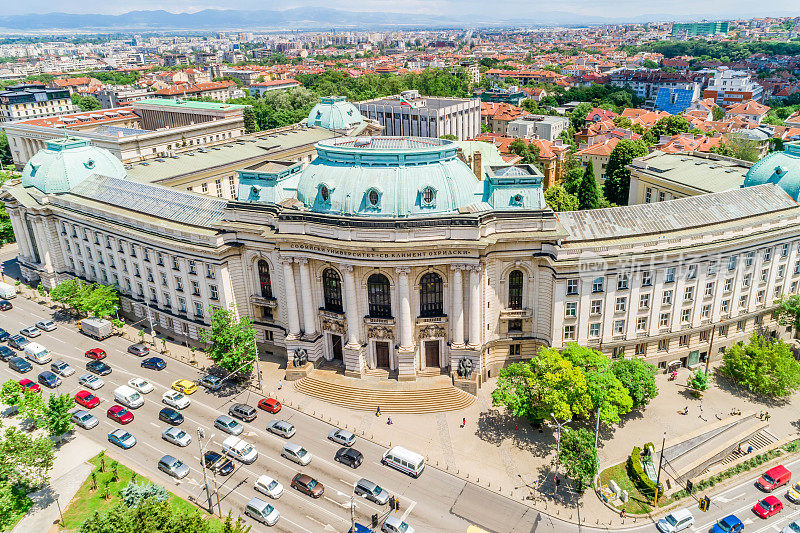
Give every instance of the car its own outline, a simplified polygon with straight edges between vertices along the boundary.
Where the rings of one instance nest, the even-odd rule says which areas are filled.
[[[282,407],[279,401],[275,399],[271,398],[263,398],[258,403],[258,407],[261,409],[274,414],[278,413]]]
[[[340,429],[335,429],[328,434],[328,439],[340,445],[348,447],[352,446],[355,441],[355,436],[352,432]]]
[[[159,461],[158,468],[169,475],[178,479],[181,479],[187,476],[190,472],[190,468],[181,461],[169,455],[164,455]]]
[[[35,325],[38,329],[42,331],[49,332],[53,331],[57,329],[57,325],[54,321],[50,320],[43,320],[35,323]]]
[[[193,394],[197,389],[197,385],[193,382],[189,380],[185,379],[180,379],[172,382],[172,388],[175,390],[187,395]]]
[[[229,415],[230,415],[246,422],[250,422],[257,417],[257,410],[251,406],[241,403],[234,403],[229,409]]]
[[[30,342],[28,339],[21,335],[11,335],[8,340],[8,345],[17,350],[23,350]]]
[[[10,359],[15,356],[16,352],[9,347],[4,345],[0,345],[0,360],[6,362]]]
[[[48,370],[41,372],[38,376],[38,382],[43,385],[49,388],[54,388],[58,387],[61,383],[61,379],[53,372]]]
[[[252,497],[245,507],[245,514],[255,520],[268,526],[274,526],[280,518],[280,513],[274,506],[256,497]]]
[[[294,443],[286,443],[281,452],[281,456],[303,466],[308,465],[313,458],[312,454],[302,446]]]
[[[316,499],[322,497],[324,493],[324,485],[307,474],[298,473],[293,478],[291,482],[291,487],[303,493]]]
[[[78,381],[80,385],[84,386],[92,390],[98,390],[104,386],[104,381],[100,378],[92,374],[87,373],[80,376]]]
[[[8,363],[10,369],[14,370],[21,373],[25,373],[31,371],[33,368],[32,364],[24,358],[16,356],[9,359]]]
[[[24,392],[41,392],[40,386],[36,383],[29,379],[23,379],[18,381],[22,388]]]
[[[160,410],[158,418],[162,421],[175,426],[180,425],[184,420],[183,415],[177,411],[169,407],[165,407]]]
[[[137,442],[136,438],[128,432],[122,429],[116,429],[108,434],[108,441],[124,449],[129,449],[133,447]]]
[[[270,497],[270,498],[277,499],[283,494],[284,489],[281,483],[278,482],[269,476],[265,475],[261,475],[256,481],[254,485],[255,490]]]
[[[158,371],[162,370],[166,368],[166,363],[163,359],[156,357],[153,357],[146,359],[141,363],[141,367],[149,369]]]
[[[243,432],[244,428],[241,424],[229,416],[225,415],[221,415],[214,421],[214,426],[223,431],[229,434],[234,435],[239,435]]]
[[[335,453],[335,460],[354,469],[361,465],[363,461],[363,454],[354,448],[342,447]]]
[[[209,374],[204,376],[199,380],[199,384],[212,391],[218,391],[222,386],[223,382],[223,378]]]
[[[209,451],[204,454],[204,459],[205,467],[216,473],[224,476],[232,473],[235,467],[234,463],[227,457],[217,452]]]
[[[96,360],[101,360],[105,358],[107,354],[104,349],[98,348],[93,348],[85,352],[85,357]]]
[[[10,301],[4,300],[0,300],[0,311],[5,311],[10,310],[14,307],[13,306]]]
[[[37,327],[33,326],[29,326],[20,330],[20,334],[26,337],[34,338],[39,336],[43,333]]]
[[[188,446],[192,441],[191,435],[182,429],[175,427],[169,427],[162,432],[162,439],[179,446],[184,447]]]
[[[385,505],[389,500],[390,496],[388,492],[378,485],[362,477],[354,486],[354,494],[365,498],[379,505]]]
[[[381,533],[414,533],[414,528],[410,526],[399,518],[395,516],[388,516],[381,526]]]
[[[129,380],[128,384],[130,387],[143,394],[148,394],[154,390],[154,386],[150,382],[143,378],[136,377]]]
[[[179,392],[172,390],[167,390],[162,396],[162,402],[170,406],[180,410],[185,408],[189,406],[191,402],[185,395]]]
[[[99,398],[90,392],[85,390],[80,390],[74,397],[75,402],[80,405],[89,409],[93,408],[100,404],[101,402],[100,398]]]
[[[787,499],[794,503],[800,503],[800,482],[796,482],[790,489],[786,494]]]
[[[136,343],[128,347],[127,351],[132,354],[141,357],[143,357],[149,354],[149,347],[142,343]]]
[[[791,472],[782,465],[778,465],[766,471],[756,482],[756,487],[766,492],[770,492],[779,487],[790,482],[791,478]]]
[[[800,533],[800,520],[795,520],[782,529],[781,533]]]
[[[282,437],[289,439],[295,434],[296,430],[294,426],[290,423],[286,421],[282,420],[272,420],[267,424],[266,429],[271,432]]]
[[[76,372],[69,364],[62,360],[59,360],[51,363],[51,370],[55,373],[63,377],[67,377],[72,375]]]
[[[78,410],[72,415],[71,421],[75,424],[83,428],[88,430],[94,428],[99,424],[99,420],[89,412],[84,410]]]
[[[728,515],[728,516],[719,520],[711,529],[711,533],[741,533],[744,529],[744,524],[739,518],[734,515]]]
[[[755,514],[761,518],[766,519],[780,512],[783,508],[783,504],[777,497],[770,495],[758,502],[752,509]]]
[[[0,329],[0,342],[6,342],[11,335],[10,333],[9,333],[5,330],[1,328]]]
[[[93,373],[101,376],[105,376],[111,373],[112,371],[111,367],[105,363],[98,361],[90,361],[86,363],[86,369]]]
[[[663,533],[675,533],[686,529],[694,525],[694,515],[687,509],[679,509],[670,513],[657,521],[657,529]]]
[[[369,527],[356,522],[355,522],[353,526],[348,530],[348,533],[373,533],[373,530]]]
[[[127,424],[133,421],[134,417],[133,413],[126,408],[120,405],[115,404],[110,407],[107,411],[107,417],[121,424]]]

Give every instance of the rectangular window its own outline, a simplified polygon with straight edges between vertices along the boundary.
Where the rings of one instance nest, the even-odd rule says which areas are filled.
[[[762,304],[760,303],[764,303],[765,295],[765,291],[763,290],[759,290],[757,293],[757,303]]]
[[[744,331],[745,327],[745,320],[739,320],[741,321],[737,321],[737,331],[739,332]]]
[[[787,243],[785,243],[781,245],[781,257],[787,257],[789,252],[789,244]]]
[[[658,351],[667,351],[669,344],[669,340],[667,339],[662,339],[658,341]]]
[[[712,282],[708,282],[710,283],[707,283],[705,288],[704,295],[705,297],[709,297],[713,296],[714,289],[714,285],[716,285]]]
[[[601,277],[594,279],[592,286],[592,292],[595,293],[603,292],[604,279]]]
[[[707,342],[709,339],[709,330],[705,330],[700,332],[699,333],[699,341],[702,342]]]
[[[622,274],[617,276],[617,290],[623,290],[628,289],[628,275],[626,274]]]
[[[577,295],[578,293],[578,279],[568,279],[567,282],[567,295]],[[800,265],[800,261],[798,264]]]
[[[577,303],[575,302],[567,302],[565,305],[565,317],[569,318],[573,318],[577,316]]]
[[[173,256],[172,259],[172,269],[176,271],[178,271],[180,270],[177,256]]]
[[[690,287],[685,287],[684,294],[684,301],[692,301],[694,297],[694,286],[688,286]]]
[[[689,335],[681,335],[679,338],[679,346],[688,346],[689,344]]]
[[[643,271],[642,274],[642,286],[644,287],[651,286],[652,284],[652,276],[650,271]]]
[[[166,273],[162,272],[160,273],[161,283],[163,287],[167,287],[168,284],[167,279]]]
[[[200,296],[199,283],[196,281],[191,281],[192,289],[192,295],[196,296]]]
[[[624,334],[625,328],[625,320],[615,320],[614,323],[613,328],[614,334],[618,335],[620,334]]]
[[[157,303],[157,292],[155,288],[152,287],[150,288],[151,292],[151,300],[153,303]]]
[[[665,283],[671,283],[675,281],[675,270],[674,266],[666,269],[665,276]]]
[[[767,269],[762,269],[761,274],[761,278],[760,278],[762,283],[766,283],[768,279],[769,274],[769,270]]]
[[[666,196],[664,191],[659,191],[658,194],[658,201],[661,202],[665,201]]]
[[[651,187],[647,187],[645,191],[645,197],[644,202],[646,203],[650,203],[652,199],[652,189]]]
[[[662,305],[671,305],[672,301],[672,290],[666,290],[663,292],[662,299]]]
[[[720,311],[723,313],[727,313],[729,310],[730,304],[730,300],[721,300]]]
[[[149,255],[149,251],[147,248],[143,248],[143,259],[145,262],[149,262],[150,260]]]
[[[727,336],[728,328],[728,326],[726,325],[721,325],[723,326],[719,326],[718,331],[720,336]]]
[[[729,259],[728,264],[728,271],[732,271],[736,269],[737,257],[732,255]]]
[[[716,274],[717,270],[717,266],[716,262],[712,262],[708,264],[708,268],[707,271],[708,276],[712,276]]]
[[[661,313],[659,319],[659,327],[666,327],[670,325],[670,313]]]
[[[204,315],[203,310],[203,306],[201,302],[194,302],[195,310],[195,316],[197,317],[201,317]]]
[[[726,278],[724,284],[724,292],[731,292],[732,288],[733,278]]]
[[[218,197],[222,197],[223,195],[222,179],[216,179],[215,181],[216,193]]]
[[[590,314],[594,316],[600,315],[601,314],[602,304],[602,300],[592,300],[591,303]]]
[[[645,331],[647,328],[647,317],[639,317],[637,318],[636,327],[637,331]]]
[[[800,274],[800,260],[797,260],[794,267],[793,273],[796,274]]]
[[[702,306],[701,313],[701,317],[704,318],[710,318],[711,314],[711,304],[706,304]]]
[[[745,266],[748,267],[752,266],[752,265],[754,261],[754,252],[748,252],[746,255]]]
[[[785,274],[785,265],[779,265],[777,271],[777,277],[779,278],[783,278]]]
[[[763,253],[763,261],[766,263],[771,261],[772,253],[772,248],[765,248],[764,252]]]
[[[187,312],[186,304],[186,300],[184,298],[180,297],[178,298],[179,310],[180,312],[185,313]]]
[[[567,340],[575,340],[575,336],[576,326],[574,325],[568,325],[564,327],[564,339]]]
[[[163,298],[164,304],[166,308],[171,308],[172,304],[171,303],[171,296],[168,292],[164,292],[163,294]]]
[[[641,294],[640,297],[639,309],[641,310],[645,310],[650,308],[650,300],[651,296],[648,292],[647,294]]]
[[[617,297],[616,300],[615,307],[615,311],[618,312],[623,312],[626,310],[627,298],[625,297]]]
[[[646,349],[647,345],[646,343],[639,343],[635,345],[635,355],[643,355],[646,353]]]
[[[188,268],[189,274],[196,275],[196,264],[194,260],[189,260],[188,263]]]
[[[142,298],[144,297],[144,293],[143,286],[141,283],[137,283],[137,291],[140,298]]]
[[[153,276],[152,269],[148,267],[146,270],[147,270],[147,281],[152,283],[154,280]]]
[[[510,344],[509,347],[509,355],[512,356],[519,356],[520,354],[520,349],[521,345],[519,344]]]
[[[691,318],[691,310],[692,309],[688,308],[687,309],[683,309],[681,313],[681,323],[685,324],[689,322]]]
[[[176,276],[175,279],[175,286],[177,291],[182,292],[183,290],[183,285],[182,278]]]
[[[207,182],[203,182],[202,184],[201,182],[201,192],[203,193],[207,193],[208,191],[208,184]]]
[[[774,297],[776,298],[780,297],[782,290],[782,286],[780,285],[776,285],[774,291]]]
[[[600,335],[600,323],[590,323],[589,326],[589,338],[598,338]]]
[[[689,265],[687,273],[687,279],[691,280],[696,278],[697,276],[697,265]]]
[[[215,272],[212,264],[207,263],[205,264],[206,272],[206,277],[210,279],[215,279]]]
[[[218,300],[218,293],[217,286],[215,285],[209,285],[209,294],[210,292],[209,298],[212,300]]]
[[[751,282],[751,275],[752,274],[748,273],[743,276],[742,286],[744,290],[745,289],[749,287]]]

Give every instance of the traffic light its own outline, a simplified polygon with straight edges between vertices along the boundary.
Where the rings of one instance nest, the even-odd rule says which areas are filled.
[[[388,502],[390,509],[396,512],[399,510],[399,499],[394,496],[390,496]]]
[[[371,525],[373,529],[378,527],[378,514],[376,513],[371,516]]]
[[[708,511],[710,504],[710,498],[706,496],[704,496],[699,502],[699,509],[704,512]]]

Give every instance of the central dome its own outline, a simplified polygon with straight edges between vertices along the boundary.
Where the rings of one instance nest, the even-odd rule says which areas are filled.
[[[346,215],[404,217],[457,212],[459,208],[480,202],[483,195],[483,184],[458,156],[458,145],[451,141],[433,138],[403,137],[340,137],[319,142],[316,146],[318,156],[302,173],[297,184],[297,199],[314,211]]]

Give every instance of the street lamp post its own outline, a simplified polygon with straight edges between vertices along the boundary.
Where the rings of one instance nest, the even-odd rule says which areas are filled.
[[[201,427],[197,427],[198,441],[198,445],[200,449],[200,461],[202,469],[204,481],[204,486],[207,498],[207,503],[210,514],[213,514],[213,505],[209,488],[205,466],[204,455],[205,449],[214,437],[213,432],[210,436],[204,447],[201,442],[205,435],[203,430]]]
[[[554,490],[554,496],[557,491],[558,485],[558,470],[560,462],[560,440],[562,429],[569,421],[569,420],[564,421],[563,423],[559,423],[554,414],[555,413],[551,413],[551,416],[556,423],[557,431],[556,433],[557,439],[556,462],[554,480],[555,487]]]
[[[666,432],[664,432],[662,440],[662,445],[661,452],[659,458],[659,466],[657,475],[657,479],[655,491],[654,502],[654,507],[657,507],[657,504],[659,492],[661,470],[663,459],[663,455],[666,437]]]
[[[255,365],[255,369],[257,373],[258,379],[259,390],[263,392],[262,383],[262,378],[260,366],[259,361],[257,341],[254,333],[254,351]]]

